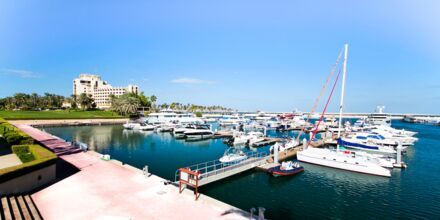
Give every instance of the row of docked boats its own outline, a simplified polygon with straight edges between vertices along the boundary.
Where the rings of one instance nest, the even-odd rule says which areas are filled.
[[[177,113],[171,110],[164,110],[158,113],[150,113],[147,117],[139,119],[138,121],[128,122],[123,125],[124,129],[133,130],[149,131],[164,132],[168,132],[175,136],[174,137],[178,139],[195,140],[202,140],[211,138],[214,134],[209,124],[204,124],[204,121],[199,118],[195,117],[195,115],[191,113]]]
[[[207,124],[184,124],[186,125],[169,123],[163,124],[152,124],[140,122],[141,123],[135,122],[131,122],[123,125],[125,129],[132,130],[150,131],[163,132],[167,132],[172,134],[176,139],[197,140],[202,140],[209,139],[213,137],[214,133],[211,129],[211,126]]]

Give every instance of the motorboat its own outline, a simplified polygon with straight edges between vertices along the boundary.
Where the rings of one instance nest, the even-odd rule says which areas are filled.
[[[138,123],[134,123],[126,122],[127,123],[123,124],[124,129],[132,130],[135,126],[137,126]]]
[[[180,125],[179,124],[173,123],[162,123],[164,124],[160,124],[156,127],[156,131],[159,132],[172,132],[176,126]]]
[[[272,130],[274,130],[281,126],[281,122],[275,119],[270,119],[272,120],[268,120],[265,122],[267,129]]]
[[[370,131],[371,133],[379,135],[387,139],[396,140],[394,141],[399,142],[403,145],[402,146],[406,147],[414,145],[415,142],[418,141],[418,138],[404,135],[400,135],[391,133],[380,129],[371,129]]]
[[[261,132],[253,131],[245,133],[245,132],[234,131],[233,134],[232,138],[226,141],[226,144],[233,146],[247,145],[251,146],[260,141],[265,140],[264,137],[265,137],[263,133]]]
[[[412,137],[416,135],[418,133],[416,132],[410,131],[402,129],[396,129],[389,126],[382,125],[378,125],[371,128],[372,132],[374,130],[381,130],[389,133],[394,135],[405,136]]]
[[[275,147],[279,147],[277,148],[280,152],[284,151],[288,151],[286,150],[292,149],[298,146],[299,146],[298,140],[297,142],[296,139],[291,138],[293,139],[290,139],[286,142],[277,142],[274,144],[278,146],[276,146],[272,145],[269,150],[270,150],[271,153],[273,153]]]
[[[346,137],[342,137],[338,139],[338,144],[347,148],[361,150],[369,152],[382,154],[391,155],[396,154],[396,148],[398,144],[395,140],[386,139],[380,135],[369,133],[350,133]]]
[[[184,131],[184,133],[186,140],[192,141],[195,140],[202,140],[212,138],[214,134],[213,130],[212,132],[209,125],[204,124],[202,125],[195,125],[195,128]]]
[[[246,154],[242,151],[235,148],[230,148],[226,150],[224,154],[219,160],[222,163],[228,164],[232,163],[236,163],[247,159],[248,158]]]
[[[223,115],[223,116],[219,121],[220,126],[236,126],[240,124],[243,124],[246,120],[242,117],[238,115]]]
[[[177,127],[175,128],[172,133],[175,138],[177,139],[181,139],[185,138],[185,136],[184,132],[189,131],[195,129],[196,129],[196,125],[192,124],[189,124],[185,126]]]
[[[304,171],[304,168],[297,162],[287,161],[289,162],[282,162],[281,165],[274,167],[268,169],[267,172],[270,173],[275,176],[288,176],[297,174]]]
[[[128,122],[124,124],[123,125],[124,129],[133,130],[140,130],[147,131],[154,130],[155,128],[155,126],[148,124],[144,123],[140,123]]]

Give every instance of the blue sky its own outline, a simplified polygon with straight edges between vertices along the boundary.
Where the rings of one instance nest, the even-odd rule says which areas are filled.
[[[440,28],[439,23],[440,1],[303,1],[242,1],[238,0],[224,1],[16,1],[4,0],[0,4],[0,98],[18,92],[50,92],[70,96],[72,88],[72,79],[83,73],[98,73],[112,85],[124,86],[130,83],[138,84],[145,93],[157,95],[160,103],[172,101],[210,105],[217,104],[243,110],[290,111],[296,108],[305,111],[309,111],[344,43],[348,42],[350,46],[348,64],[346,96],[346,112],[372,112],[377,105],[386,105],[387,112],[430,113],[440,113]],[[336,112],[340,93],[337,89],[329,110]]]

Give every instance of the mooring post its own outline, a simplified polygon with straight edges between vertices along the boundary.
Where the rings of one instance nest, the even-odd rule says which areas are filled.
[[[146,164],[145,167],[143,169],[143,175],[147,177],[149,176],[148,167]]]
[[[397,148],[396,162],[400,167],[401,165],[401,157],[402,145],[400,141],[399,140]]]
[[[259,207],[258,210],[258,220],[265,220],[264,216],[265,208],[263,207]]]

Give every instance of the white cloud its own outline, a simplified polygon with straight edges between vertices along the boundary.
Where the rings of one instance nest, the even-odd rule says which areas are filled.
[[[0,74],[7,75],[11,75],[23,78],[37,78],[41,77],[41,76],[31,71],[23,70],[13,69],[1,68],[0,70]]]
[[[180,84],[210,84],[215,83],[212,81],[204,80],[192,78],[184,77],[180,78],[174,79],[170,82]]]

